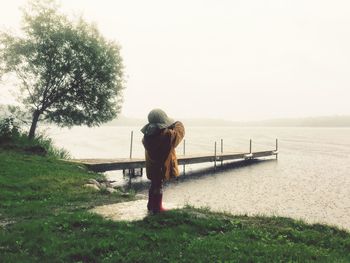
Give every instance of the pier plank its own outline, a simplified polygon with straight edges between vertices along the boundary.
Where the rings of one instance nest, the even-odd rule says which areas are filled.
[[[141,158],[119,158],[115,159],[73,159],[68,161],[84,165],[89,169],[96,172],[102,172],[114,170],[123,170],[139,168],[145,168],[145,159]],[[178,155],[178,165],[194,164],[210,162],[218,161],[241,160],[252,159],[264,157],[274,156],[278,154],[278,150],[273,150],[271,151],[266,151],[243,153],[229,153],[212,155],[208,154],[188,155]]]

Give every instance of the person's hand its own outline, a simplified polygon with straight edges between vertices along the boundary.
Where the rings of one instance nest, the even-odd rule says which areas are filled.
[[[176,121],[167,128],[169,129],[174,129],[176,124],[178,121]]]

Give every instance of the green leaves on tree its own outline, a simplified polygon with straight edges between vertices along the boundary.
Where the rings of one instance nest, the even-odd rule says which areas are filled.
[[[83,125],[95,126],[113,119],[120,111],[122,100],[122,91],[124,83],[123,65],[119,46],[113,41],[106,40],[99,32],[96,26],[86,23],[82,18],[75,22],[69,21],[67,17],[61,14],[55,2],[50,0],[43,1],[31,1],[28,7],[23,10],[24,17],[21,37],[4,31],[1,35],[0,58],[0,74],[15,73],[20,83],[22,97],[21,101],[32,115],[32,122],[29,137],[33,138],[38,121],[45,120],[63,126]]]

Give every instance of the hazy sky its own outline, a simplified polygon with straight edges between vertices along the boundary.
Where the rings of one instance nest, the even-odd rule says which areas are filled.
[[[179,0],[175,1],[161,0],[134,1],[130,0],[62,0],[62,8],[68,14],[82,14],[86,20],[96,22],[99,28],[107,38],[117,40],[121,46],[127,77],[127,88],[124,93],[123,115],[131,117],[145,117],[150,109],[157,107],[163,108],[170,115],[176,118],[187,117],[218,118],[232,120],[256,120],[280,117],[296,117],[320,115],[350,114],[350,1],[331,0],[263,0],[197,0]],[[21,13],[18,8],[26,2],[22,0],[1,1],[0,17],[1,25],[18,29]],[[10,98],[6,94],[0,98],[0,102],[9,102]],[[7,94],[3,87],[0,93]]]

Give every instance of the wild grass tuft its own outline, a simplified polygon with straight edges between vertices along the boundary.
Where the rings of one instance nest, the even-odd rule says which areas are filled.
[[[46,155],[53,158],[62,159],[69,159],[70,155],[68,151],[64,149],[55,146],[53,140],[43,133],[39,133],[34,139],[29,139],[27,135],[13,118],[5,118],[0,120],[0,148],[17,150],[42,155]]]

